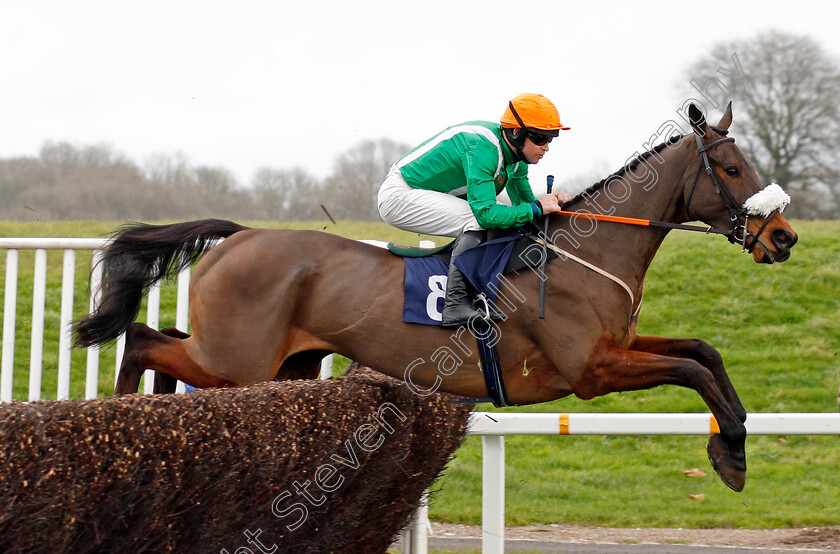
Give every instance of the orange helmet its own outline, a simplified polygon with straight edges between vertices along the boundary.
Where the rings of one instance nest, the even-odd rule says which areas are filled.
[[[526,128],[538,131],[543,131],[552,136],[557,136],[560,130],[567,130],[571,127],[564,126],[560,121],[559,114],[553,103],[541,94],[525,93],[519,95],[510,102],[500,121],[502,128]]]

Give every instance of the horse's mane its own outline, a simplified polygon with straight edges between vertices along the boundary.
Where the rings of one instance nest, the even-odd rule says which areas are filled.
[[[591,196],[597,191],[605,187],[612,181],[620,178],[628,172],[634,170],[651,156],[660,152],[668,146],[674,144],[682,139],[683,135],[672,136],[669,140],[658,145],[646,152],[639,155],[617,171],[605,178],[589,187],[574,197],[568,204],[576,202],[582,198]]]

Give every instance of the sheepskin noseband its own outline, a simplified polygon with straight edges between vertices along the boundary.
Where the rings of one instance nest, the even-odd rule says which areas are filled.
[[[777,209],[781,213],[790,202],[790,197],[777,183],[772,183],[756,193],[745,201],[743,207],[744,211],[749,215],[767,216]]]

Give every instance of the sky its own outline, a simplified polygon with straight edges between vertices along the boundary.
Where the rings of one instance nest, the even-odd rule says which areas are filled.
[[[235,2],[180,0],[0,0],[0,158],[37,155],[45,141],[67,141],[78,146],[107,145],[142,165],[154,154],[183,155],[192,165],[225,166],[245,186],[258,168],[301,169],[320,179],[330,174],[337,157],[367,139],[389,138],[413,146],[450,125],[470,120],[498,120],[509,100],[521,92],[541,92],[557,105],[563,123],[571,127],[553,142],[547,156],[531,170],[531,184],[539,191],[550,172],[561,182],[580,175],[605,175],[619,168],[666,121],[673,120],[686,95],[687,68],[719,42],[748,39],[771,29],[809,36],[840,60],[840,1],[770,0],[684,2],[668,1],[561,1],[425,0],[418,2],[375,0],[300,2],[239,0]],[[737,135],[737,104],[733,132]]]

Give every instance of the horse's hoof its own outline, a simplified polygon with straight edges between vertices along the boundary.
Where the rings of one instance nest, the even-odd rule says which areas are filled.
[[[746,465],[744,461],[740,461],[733,459],[727,446],[723,439],[717,434],[711,436],[710,440],[707,447],[707,452],[712,466],[722,480],[728,487],[737,492],[741,492],[745,485]]]

